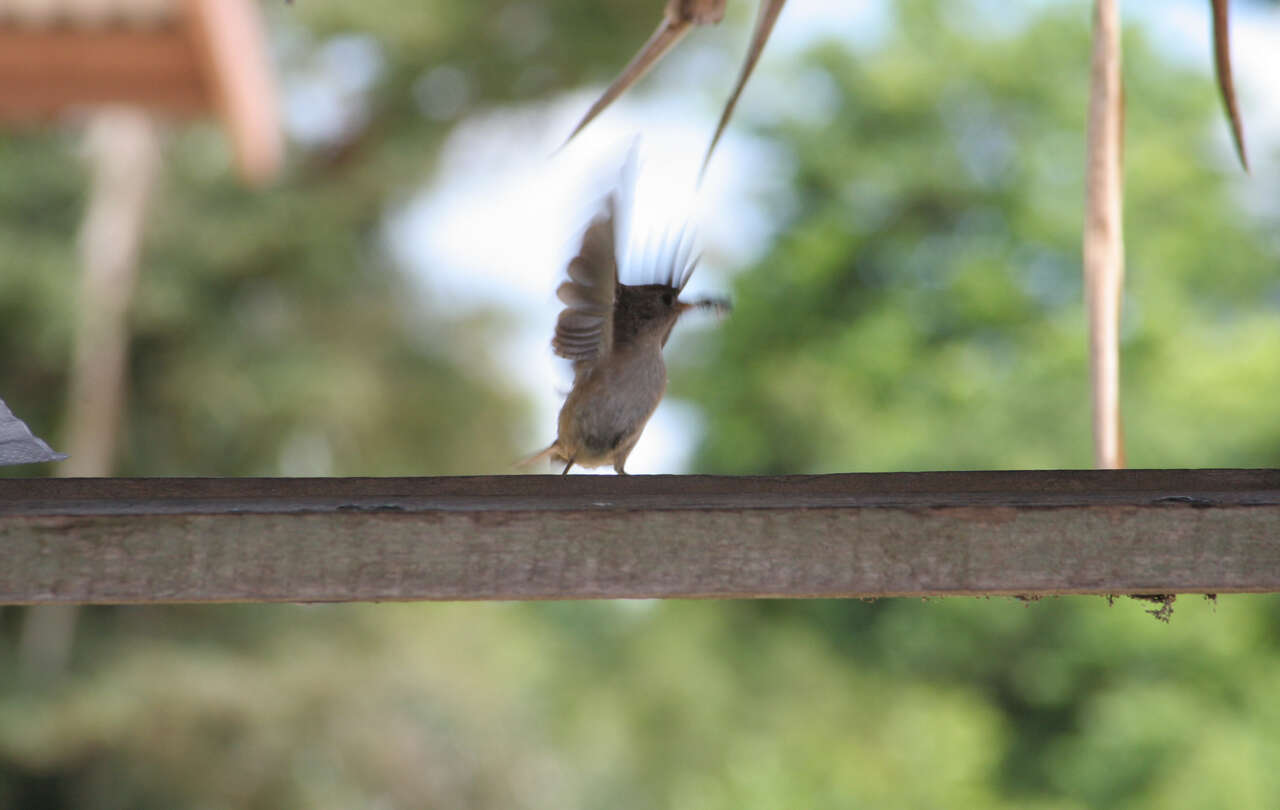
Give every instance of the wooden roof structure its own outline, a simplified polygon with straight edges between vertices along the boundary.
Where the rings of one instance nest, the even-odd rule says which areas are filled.
[[[216,113],[229,134],[239,175],[248,183],[263,183],[279,170],[283,149],[277,101],[260,10],[253,0],[0,0],[0,126],[54,120],[102,105],[127,105],[178,118]]]

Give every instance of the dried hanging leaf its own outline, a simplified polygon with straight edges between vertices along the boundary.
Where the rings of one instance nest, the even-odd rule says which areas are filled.
[[[728,123],[741,93],[756,65],[786,1],[787,0],[762,0],[757,18],[756,24],[745,60],[732,93],[723,111],[712,139],[705,155],[700,175],[704,175],[714,150]]]
[[[1213,43],[1216,76],[1238,156],[1245,171],[1249,170],[1245,147],[1243,129],[1234,88],[1231,64],[1228,17],[1228,0],[1211,0],[1213,24]]]
[[[726,0],[668,0],[662,20],[652,35],[614,81],[589,109],[566,140],[566,145],[616,99],[651,69],[688,31],[692,26],[718,23],[723,17]]]

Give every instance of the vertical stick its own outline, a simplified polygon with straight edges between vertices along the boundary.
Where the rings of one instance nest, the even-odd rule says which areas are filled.
[[[91,172],[90,196],[80,236],[83,274],[69,392],[66,447],[70,457],[58,470],[61,477],[96,477],[112,474],[126,389],[128,336],[127,315],[136,285],[138,260],[147,204],[159,166],[157,134],[152,120],[141,110],[118,108],[94,113],[86,133],[84,155]],[[74,605],[31,607],[24,616],[18,652],[23,671],[29,678],[46,678],[64,671],[72,649],[78,610]]]
[[[1124,467],[1119,401],[1119,328],[1123,288],[1122,169],[1123,128],[1123,92],[1121,76],[1121,34],[1117,0],[1096,0],[1086,150],[1086,191],[1083,248],[1084,280],[1090,337],[1090,357],[1095,467],[1111,469]]]
[[[91,172],[90,196],[79,239],[83,271],[79,318],[71,372],[66,448],[71,458],[58,469],[64,477],[107,476],[112,472],[126,387],[128,336],[127,315],[137,281],[138,261],[147,204],[160,161],[154,122],[141,110],[118,108],[95,113],[86,134],[84,155]]]

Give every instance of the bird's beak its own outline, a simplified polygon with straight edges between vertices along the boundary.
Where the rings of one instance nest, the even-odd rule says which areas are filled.
[[[721,316],[727,315],[732,309],[731,304],[727,299],[719,298],[705,298],[688,302],[682,301],[678,301],[677,312],[682,315],[686,312],[693,310],[710,310]]]

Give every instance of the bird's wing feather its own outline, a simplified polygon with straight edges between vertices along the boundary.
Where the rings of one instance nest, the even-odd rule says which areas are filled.
[[[614,194],[606,199],[604,211],[597,215],[588,226],[577,254],[568,265],[568,279],[557,289],[557,295],[565,305],[559,316],[552,344],[555,353],[572,361],[576,377],[580,376],[612,352],[613,332],[613,312],[618,281],[615,241],[615,216],[617,204]]]

